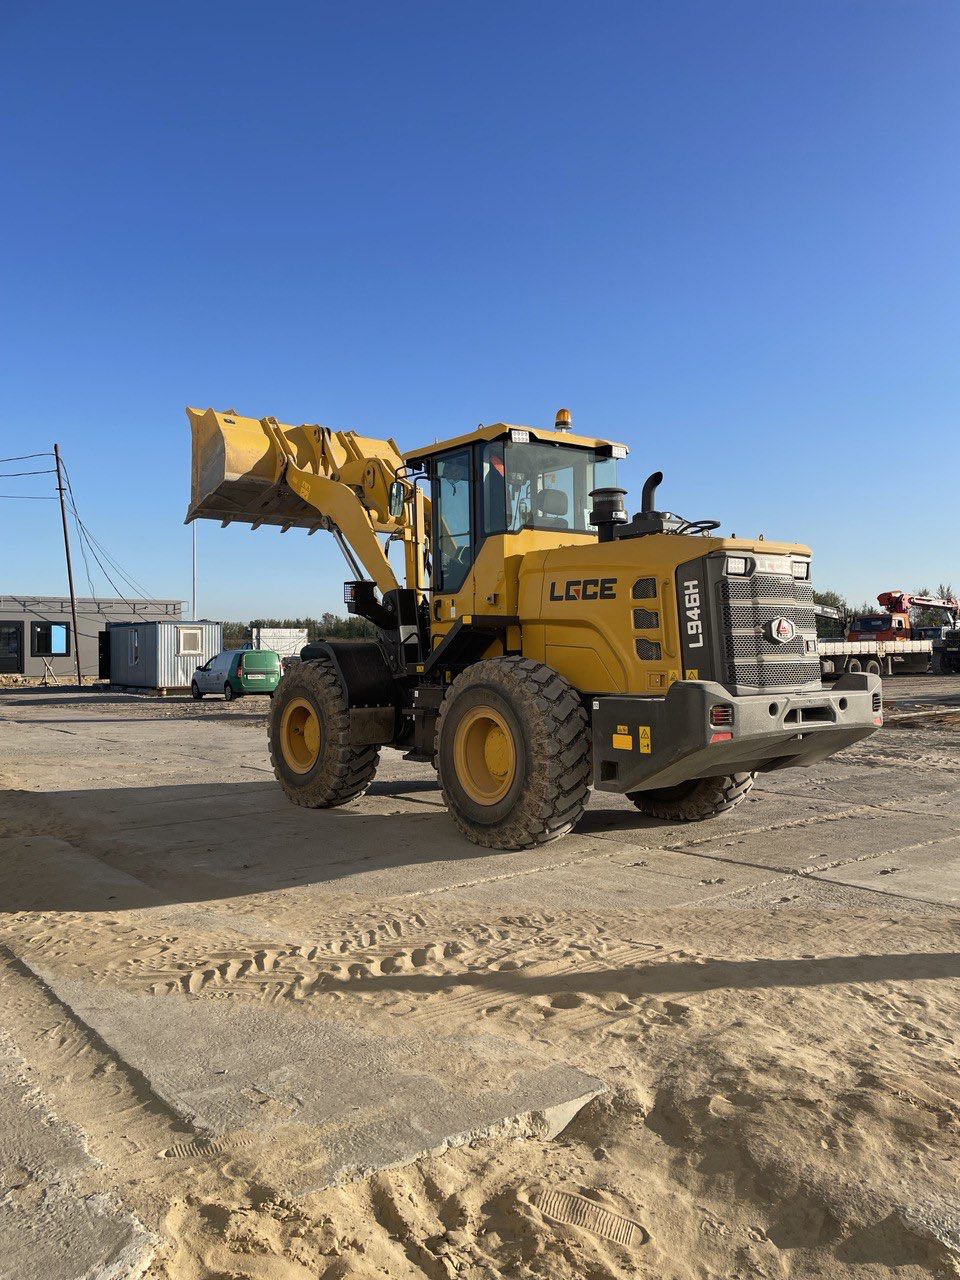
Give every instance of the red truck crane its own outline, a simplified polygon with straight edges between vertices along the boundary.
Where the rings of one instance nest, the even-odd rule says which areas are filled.
[[[960,603],[956,599],[912,594],[899,590],[881,592],[877,598],[884,613],[849,618],[844,639],[825,639],[817,641],[824,675],[839,675],[848,671],[866,671],[878,674],[913,673],[926,671],[942,646],[940,628],[916,628],[911,625],[910,609],[921,608],[943,611],[946,627],[955,627],[960,610]],[[939,655],[942,669],[948,669],[949,655]]]
[[[921,608],[941,611],[946,614],[945,624],[951,626],[955,624],[960,608],[960,603],[956,599],[910,594],[899,590],[881,592],[877,597],[879,605],[887,612],[878,616],[852,619],[847,634],[849,640],[878,640],[891,641],[916,639],[910,618],[910,609]]]

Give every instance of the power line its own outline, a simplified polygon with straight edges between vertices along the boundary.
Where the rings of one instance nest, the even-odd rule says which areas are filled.
[[[100,552],[115,571],[132,589],[135,593],[145,600],[149,600],[153,598],[143,585],[128,572],[124,568],[109,551],[89,530],[86,525],[81,523],[85,535]]]
[[[51,457],[54,455],[49,451],[44,451],[25,455],[18,455],[4,458],[0,458],[0,464],[14,461],[27,460],[39,457]]]
[[[10,473],[0,473],[0,478],[12,478],[21,476],[25,476],[47,474],[53,474],[56,468],[46,468],[48,469],[29,470]]]
[[[125,598],[120,589],[113,580],[97,553],[98,549],[103,557],[121,580],[135,595],[145,602],[149,602],[153,598],[120,566],[102,544],[90,532],[78,515],[74,507],[74,514],[81,540],[81,547],[85,544],[97,562],[107,580],[121,598]]]
[[[84,565],[86,579],[92,597],[96,599],[96,590],[93,584],[89,562],[82,536],[77,536]],[[76,511],[76,507],[68,474],[61,455],[57,457],[62,474],[66,478],[71,506],[76,520],[78,519]]]
[[[82,533],[78,539],[86,577],[91,596],[96,598],[96,592],[94,587],[87,553]],[[79,532],[79,518],[68,472],[61,456],[60,463],[64,475],[66,479],[70,503]]]
[[[83,537],[81,535],[78,540],[83,561],[87,581],[91,596],[95,597],[96,593],[93,585],[89,562]],[[67,482],[71,505],[76,520],[76,509],[69,483],[69,478],[67,475]],[[61,460],[61,466],[63,466],[62,458]]]
[[[67,481],[67,488],[73,513],[81,540],[86,539],[90,551],[100,568],[108,583],[112,586],[118,597],[122,599],[132,613],[136,612],[135,606],[127,598],[108,572],[94,547],[89,534],[79,515],[76,505],[68,472],[63,468]],[[118,576],[124,577],[118,569]],[[108,553],[104,552],[105,557],[109,558]]]
[[[93,583],[89,562],[83,538],[81,536],[79,543],[84,566],[85,574],[91,596],[96,597],[96,592]]]
[[[116,593],[130,609],[135,614],[135,607],[130,600],[128,600],[107,571],[92,545],[89,546],[90,551],[102,571],[104,576],[113,588]],[[78,526],[81,535],[81,539],[85,537],[85,531],[83,525],[78,521]]]
[[[5,494],[0,494],[0,499],[25,500],[55,501],[58,499],[54,496],[21,495]]]
[[[145,587],[128,572],[124,568],[109,551],[91,532],[84,523],[79,515],[68,471],[61,460],[67,482],[68,492],[73,513],[79,529],[88,540],[91,551],[96,547],[118,575],[130,588],[146,602],[154,598],[147,591]]]

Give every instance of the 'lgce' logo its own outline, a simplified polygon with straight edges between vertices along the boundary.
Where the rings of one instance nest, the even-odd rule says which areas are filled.
[[[765,629],[768,638],[772,643],[781,644],[789,642],[797,634],[796,627],[792,620],[784,617],[779,617],[772,620]]]

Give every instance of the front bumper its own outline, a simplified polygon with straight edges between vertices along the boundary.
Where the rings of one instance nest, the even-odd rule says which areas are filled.
[[[845,675],[828,690],[776,691],[754,695],[731,695],[721,684],[705,681],[680,681],[673,684],[664,698],[632,696],[603,696],[590,699],[595,787],[602,791],[631,792],[672,786],[690,779],[814,764],[872,733],[882,725],[881,681],[878,676],[860,673]],[[711,724],[711,710],[716,706],[733,708],[731,723]]]

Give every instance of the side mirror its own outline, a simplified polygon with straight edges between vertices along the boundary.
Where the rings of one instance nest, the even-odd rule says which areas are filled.
[[[403,482],[399,480],[395,480],[390,486],[389,495],[389,511],[391,516],[395,518],[401,518],[404,512],[406,497],[406,487]]]

